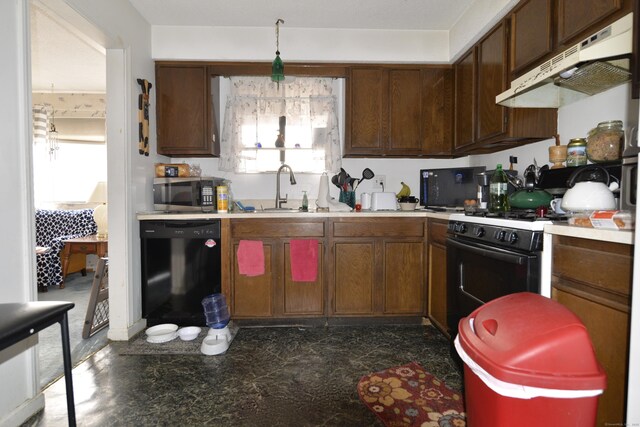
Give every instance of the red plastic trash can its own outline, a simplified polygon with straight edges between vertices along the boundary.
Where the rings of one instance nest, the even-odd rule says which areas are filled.
[[[517,293],[493,300],[480,307],[459,322],[459,333],[455,340],[456,350],[464,362],[465,401],[468,427],[523,426],[569,426],[582,427],[595,425],[598,397],[606,387],[606,374],[596,359],[592,343],[585,327],[576,315],[557,302],[533,293]]]

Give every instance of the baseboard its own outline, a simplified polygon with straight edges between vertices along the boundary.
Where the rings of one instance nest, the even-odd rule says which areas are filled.
[[[127,328],[118,329],[112,328],[110,325],[107,336],[110,340],[115,341],[128,341],[139,333],[146,328],[146,319],[142,318],[135,323]]]
[[[0,419],[0,425],[4,427],[17,427],[22,425],[26,421],[40,411],[45,407],[45,400],[43,392],[39,392],[36,396],[28,400]]]

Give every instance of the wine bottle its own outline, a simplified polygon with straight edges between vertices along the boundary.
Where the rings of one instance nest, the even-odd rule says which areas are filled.
[[[497,164],[496,169],[490,181],[490,190],[489,211],[493,213],[508,212],[510,209],[508,198],[508,181],[505,173],[502,168],[502,164]]]

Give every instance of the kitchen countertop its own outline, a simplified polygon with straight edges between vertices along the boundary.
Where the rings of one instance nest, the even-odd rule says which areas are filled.
[[[226,218],[233,219],[257,219],[280,218],[323,218],[328,217],[337,218],[369,218],[392,217],[424,217],[447,220],[452,212],[434,212],[425,210],[405,211],[397,211],[370,211],[352,212],[348,211],[340,212],[276,212],[272,211],[266,212],[257,211],[252,213],[237,212],[231,213],[206,213],[190,212],[170,213],[158,211],[152,212],[141,212],[137,214],[137,220],[165,220],[169,219],[184,220],[195,220],[218,219]]]
[[[622,230],[602,229],[556,224],[551,224],[544,227],[544,231],[546,234],[567,236],[572,237],[604,241],[608,241],[616,243],[627,244],[631,245],[634,244],[634,230]]]
[[[295,218],[299,219],[310,218],[368,218],[401,217],[433,218],[447,221],[454,211],[437,212],[418,209],[414,211],[370,211],[352,212],[348,211],[342,212],[317,212],[313,211],[307,212],[266,212],[258,211],[251,213],[238,212],[230,213],[221,213],[177,212],[169,213],[160,211],[140,212],[136,215],[138,220],[201,220],[226,218],[231,219],[261,219],[284,218]],[[620,230],[599,229],[557,224],[547,224],[544,228],[545,234],[554,235],[560,235],[572,237],[614,242],[624,244],[634,244],[634,231]]]

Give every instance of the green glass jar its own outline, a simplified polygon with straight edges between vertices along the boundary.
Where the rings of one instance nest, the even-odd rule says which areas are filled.
[[[624,141],[624,133],[622,121],[618,120],[600,122],[597,127],[589,132],[587,140],[587,147],[586,151],[588,159],[592,162],[606,162],[620,160]]]
[[[586,151],[587,143],[586,139],[582,138],[572,138],[567,146],[567,158],[566,163],[567,167],[571,167],[582,166],[587,164],[587,155]]]

